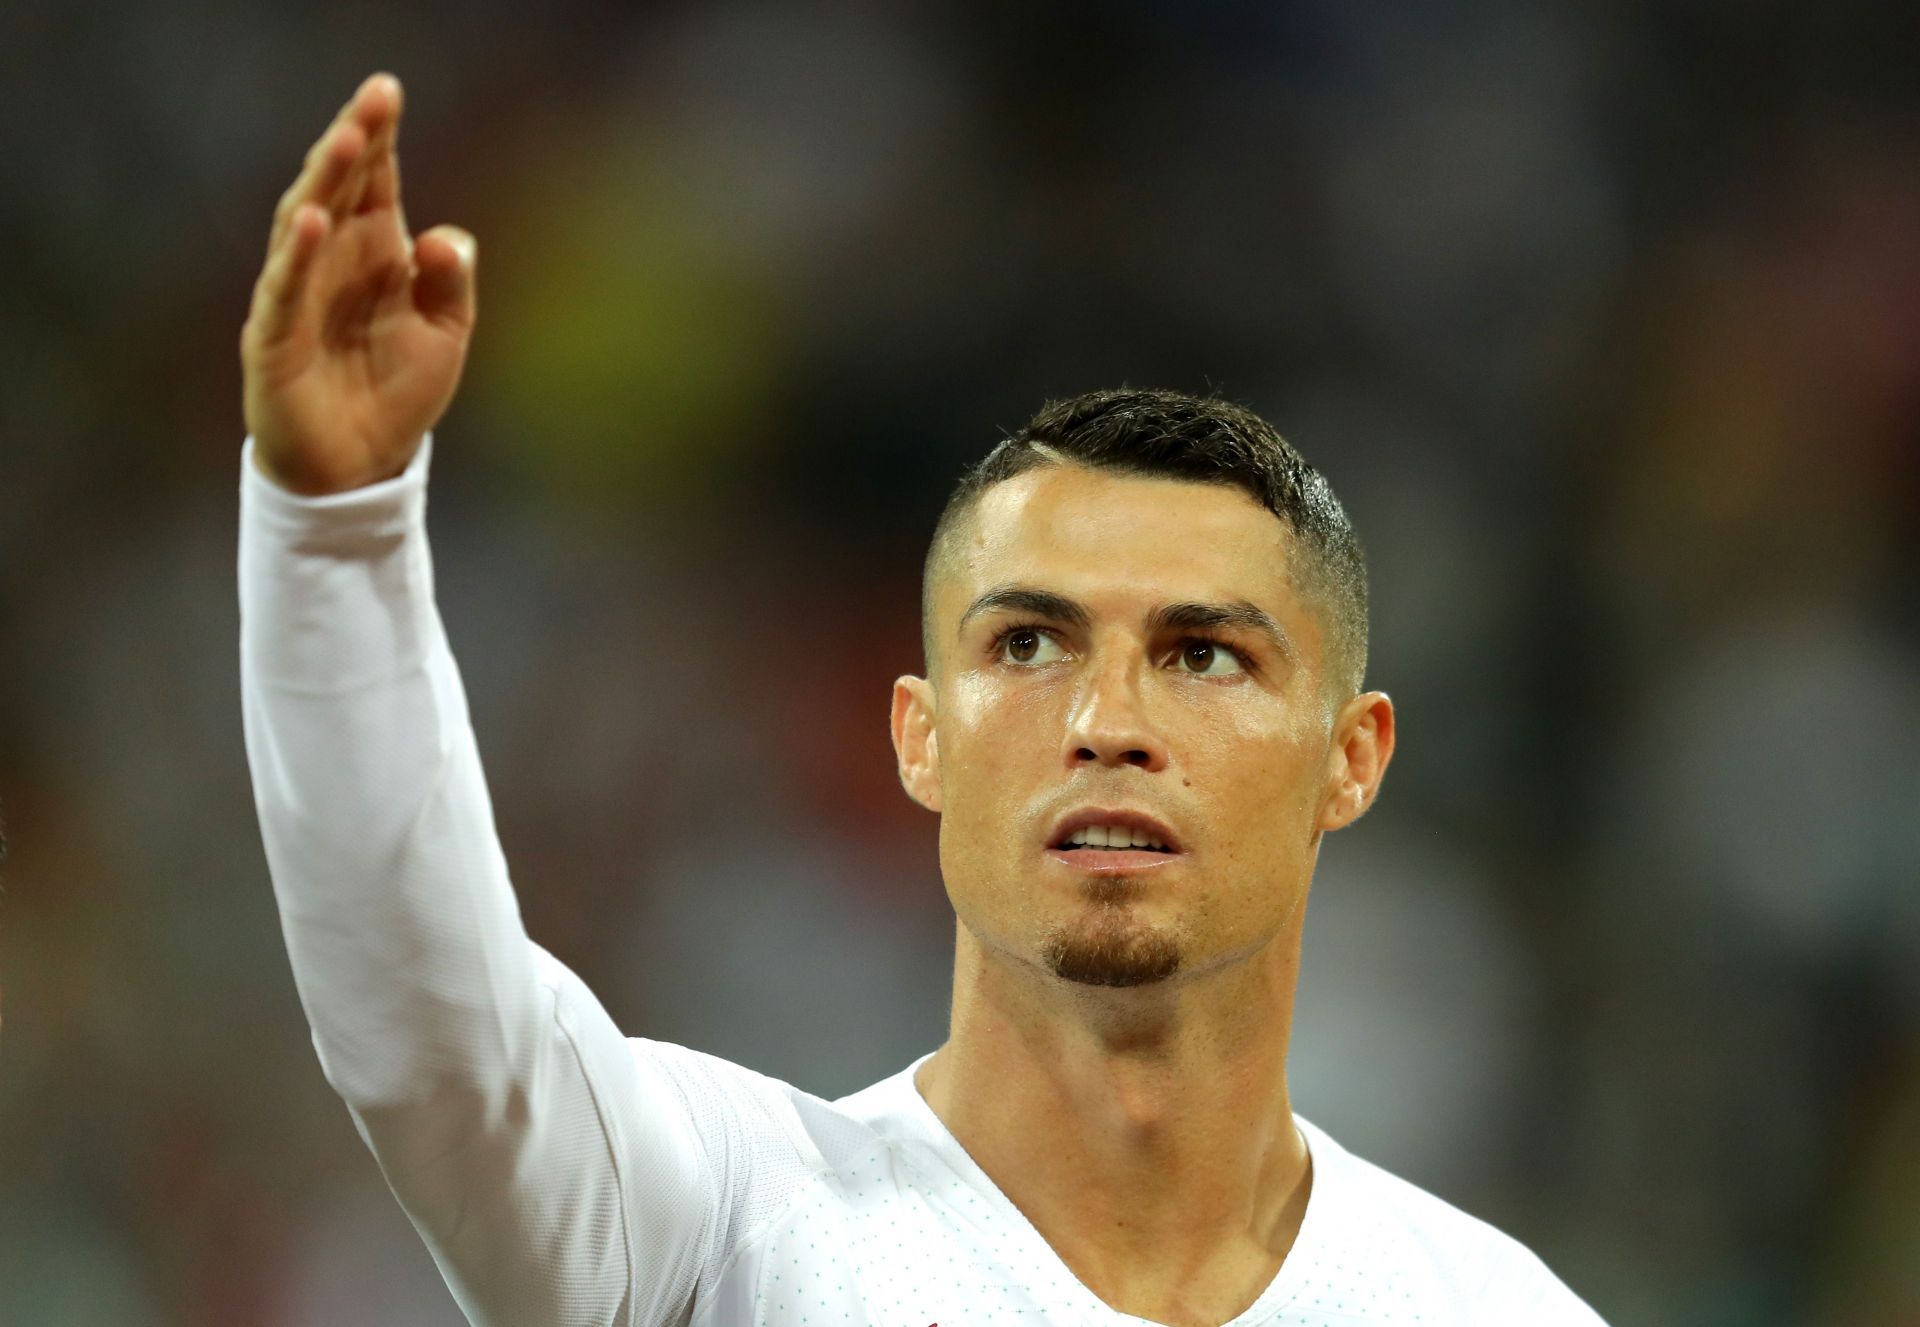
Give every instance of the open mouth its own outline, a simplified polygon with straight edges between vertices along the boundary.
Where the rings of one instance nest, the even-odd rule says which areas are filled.
[[[1054,847],[1063,852],[1084,850],[1105,851],[1144,851],[1171,855],[1173,851],[1168,842],[1154,832],[1122,825],[1092,825],[1075,829]]]
[[[1171,826],[1143,808],[1120,805],[1083,806],[1057,820],[1047,842],[1047,854],[1057,863],[1070,866],[1076,871],[1097,874],[1126,874],[1168,865],[1188,851]]]
[[[1144,851],[1167,855],[1172,855],[1172,850],[1163,846],[1132,844],[1103,844],[1099,845],[1069,842],[1057,845],[1057,851],[1070,852],[1085,850],[1102,851]]]

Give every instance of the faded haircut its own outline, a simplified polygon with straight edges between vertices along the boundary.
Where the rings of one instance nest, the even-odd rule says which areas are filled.
[[[1122,387],[1046,403],[1029,421],[961,475],[937,522],[922,574],[922,631],[925,662],[930,678],[940,651],[932,620],[935,590],[962,527],[986,489],[1035,468],[1068,463],[1125,475],[1176,479],[1238,487],[1283,522],[1292,535],[1289,580],[1320,618],[1326,642],[1324,666],[1328,688],[1350,696],[1359,693],[1365,676],[1368,634],[1368,591],[1364,552],[1348,517],[1326,480],[1265,420],[1233,402],[1163,390]]]

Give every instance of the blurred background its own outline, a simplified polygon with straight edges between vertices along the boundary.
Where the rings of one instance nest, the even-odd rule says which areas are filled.
[[[481,325],[461,396],[439,432],[432,514],[439,580],[530,931],[586,978],[625,1028],[711,1051],[833,1097],[896,1070],[943,1039],[952,922],[935,865],[935,822],[899,792],[885,726],[890,679],[919,667],[916,581],[931,522],[958,472],[1048,398],[1123,383],[1218,391],[1267,415],[1332,478],[1371,549],[1375,684],[1400,703],[1402,746],[1378,810],[1327,845],[1313,896],[1292,1073],[1298,1108],[1350,1146],[1522,1238],[1614,1324],[1877,1327],[1920,1323],[1920,105],[1914,6],[1865,0],[985,3],[104,3],[12,0],[0,17],[0,811],[13,846],[0,883],[0,1322],[10,1327],[456,1327],[460,1316],[317,1067],[293,990],[255,827],[240,735],[233,570],[240,417],[236,340],[276,199],[341,101],[377,67],[406,80],[405,197],[414,229],[454,219],[480,236]]]

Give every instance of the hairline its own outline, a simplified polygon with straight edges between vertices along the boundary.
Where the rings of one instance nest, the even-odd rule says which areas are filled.
[[[1302,598],[1321,633],[1320,666],[1324,689],[1339,702],[1359,692],[1361,679],[1349,677],[1351,664],[1326,580],[1328,558],[1313,551],[1291,521],[1273,509],[1243,485],[1227,477],[1217,479],[1172,473],[1125,463],[1093,462],[1062,453],[1044,442],[1028,439],[1023,446],[1045,458],[968,493],[962,502],[948,505],[937,522],[922,580],[922,628],[923,662],[927,678],[937,684],[941,651],[933,623],[936,584],[947,578],[959,529],[973,518],[984,495],[1003,484],[1042,469],[1072,467],[1087,471],[1232,490],[1241,494],[1281,526],[1288,536],[1285,569],[1287,584]]]

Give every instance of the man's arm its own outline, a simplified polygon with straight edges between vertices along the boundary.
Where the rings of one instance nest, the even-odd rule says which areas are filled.
[[[323,1067],[471,1320],[478,1324],[657,1324],[681,1319],[717,1228],[712,1170],[677,1090],[655,1059],[634,1052],[584,985],[525,935],[499,846],[458,674],[437,614],[424,518],[429,429],[452,396],[472,322],[472,247],[454,237],[409,239],[400,220],[392,141],[399,85],[378,77],[365,84],[309,155],[307,168],[283,202],[243,343],[249,429],[239,556],[243,706],[257,805],[293,970]]]

